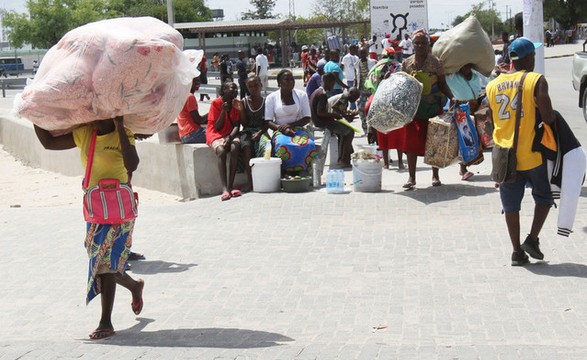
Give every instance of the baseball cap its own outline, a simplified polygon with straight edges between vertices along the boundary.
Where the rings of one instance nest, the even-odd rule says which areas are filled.
[[[535,49],[543,45],[539,42],[531,42],[528,38],[524,37],[520,37],[511,42],[509,48],[510,60],[519,60],[524,58],[527,56],[535,53]]]
[[[302,50],[308,50],[308,46],[304,45],[303,45],[301,49]]]
[[[319,69],[323,69],[327,62],[323,57],[322,59],[318,60],[317,64],[317,68]]]

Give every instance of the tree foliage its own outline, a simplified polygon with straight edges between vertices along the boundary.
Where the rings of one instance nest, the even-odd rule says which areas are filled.
[[[326,37],[326,30],[321,28],[315,28],[313,29],[303,29],[297,30],[296,35],[297,43],[309,45],[310,44],[321,44]],[[326,20],[323,16],[317,15],[307,19],[302,17],[298,17],[295,19],[296,23],[301,23],[301,24],[314,22],[318,22]]]
[[[276,18],[276,15],[273,14],[273,10],[276,4],[276,0],[250,0],[251,5],[254,7],[254,10],[250,10],[246,12],[242,13],[242,20],[251,19],[269,19]]]
[[[499,16],[499,15],[495,9],[484,9],[486,3],[482,2],[472,6],[470,11],[464,15],[456,17],[451,25],[455,26],[459,24],[465,20],[471,15],[475,16],[480,23],[482,27],[490,36],[490,37],[497,38],[501,37],[501,32],[506,31],[506,25],[502,21]]]
[[[568,29],[573,27],[578,23],[583,22],[587,22],[587,2],[584,0],[545,0],[544,5],[544,20],[553,19],[561,25],[563,29]]]
[[[314,18],[330,21],[352,21],[369,18],[369,0],[317,0],[313,6],[313,14],[315,14]],[[346,28],[346,36],[353,38],[357,38],[362,36],[363,29],[363,25],[356,25]],[[342,35],[342,29],[338,28],[326,29],[333,34]]]
[[[52,46],[67,32],[72,29],[85,24],[103,19],[127,16],[151,16],[167,22],[167,9],[165,0],[27,0],[28,14],[14,11],[7,12],[4,16],[3,26],[7,28],[6,32],[11,46],[18,48],[27,43],[36,48],[48,48]],[[210,9],[205,6],[204,0],[174,0],[174,10],[176,22],[183,22],[208,21],[212,19]]]

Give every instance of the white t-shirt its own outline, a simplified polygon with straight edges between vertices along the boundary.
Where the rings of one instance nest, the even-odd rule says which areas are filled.
[[[343,57],[341,62],[344,66],[344,74],[347,81],[349,80],[354,81],[356,77],[356,75],[359,71],[359,67],[358,66],[360,60],[357,55],[352,55],[349,53]]]
[[[411,39],[407,38],[409,39],[403,39],[399,44],[400,47],[402,48],[404,56],[405,55],[412,55],[413,53],[413,47]]]
[[[294,105],[283,105],[281,98],[281,90],[275,91],[268,95],[265,102],[265,120],[274,122],[278,125],[283,125],[290,124],[305,117],[311,117],[311,113],[308,96],[304,91],[297,89],[293,89],[293,93]]]
[[[267,76],[268,74],[268,70],[269,66],[267,57],[263,54],[260,54],[256,56],[255,63],[255,69],[259,68],[259,73],[256,75],[261,76]]]
[[[369,47],[369,52],[372,53],[377,53],[378,51],[378,44],[374,41],[372,39],[368,41]]]
[[[382,47],[383,49],[387,48],[392,47],[392,42],[390,38],[386,38],[381,41]]]

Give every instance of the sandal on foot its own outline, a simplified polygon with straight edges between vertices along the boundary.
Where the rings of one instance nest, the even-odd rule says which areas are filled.
[[[90,335],[89,333],[89,338],[92,340],[100,340],[108,338],[116,334],[114,330],[115,329],[95,329]]]
[[[413,188],[415,185],[415,183],[410,181],[406,182],[402,187],[405,189],[413,189]]]
[[[135,315],[139,315],[141,313],[143,306],[143,300],[142,296],[144,285],[144,279],[140,279],[136,281],[138,281],[140,285],[138,286],[140,287],[139,292],[139,298],[135,303],[134,298],[131,304],[131,308],[133,312]]]
[[[231,199],[232,195],[228,192],[226,191],[222,193],[221,197],[221,201],[225,201]]]
[[[470,178],[475,174],[469,171],[462,175],[462,176],[461,180],[464,181],[468,180]]]
[[[437,187],[442,185],[441,181],[437,179],[436,179],[432,181],[432,185],[433,187]]]
[[[128,257],[128,259],[129,261],[144,260],[145,258],[144,254],[133,252],[131,251]]]
[[[238,197],[242,195],[242,192],[241,191],[237,189],[233,189],[230,193],[232,197]]]

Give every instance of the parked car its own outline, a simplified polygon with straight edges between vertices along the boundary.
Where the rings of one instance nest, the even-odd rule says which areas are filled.
[[[587,52],[578,52],[574,54],[572,72],[572,80],[573,86],[575,90],[579,91],[579,105],[582,109],[583,115],[587,122]]]

